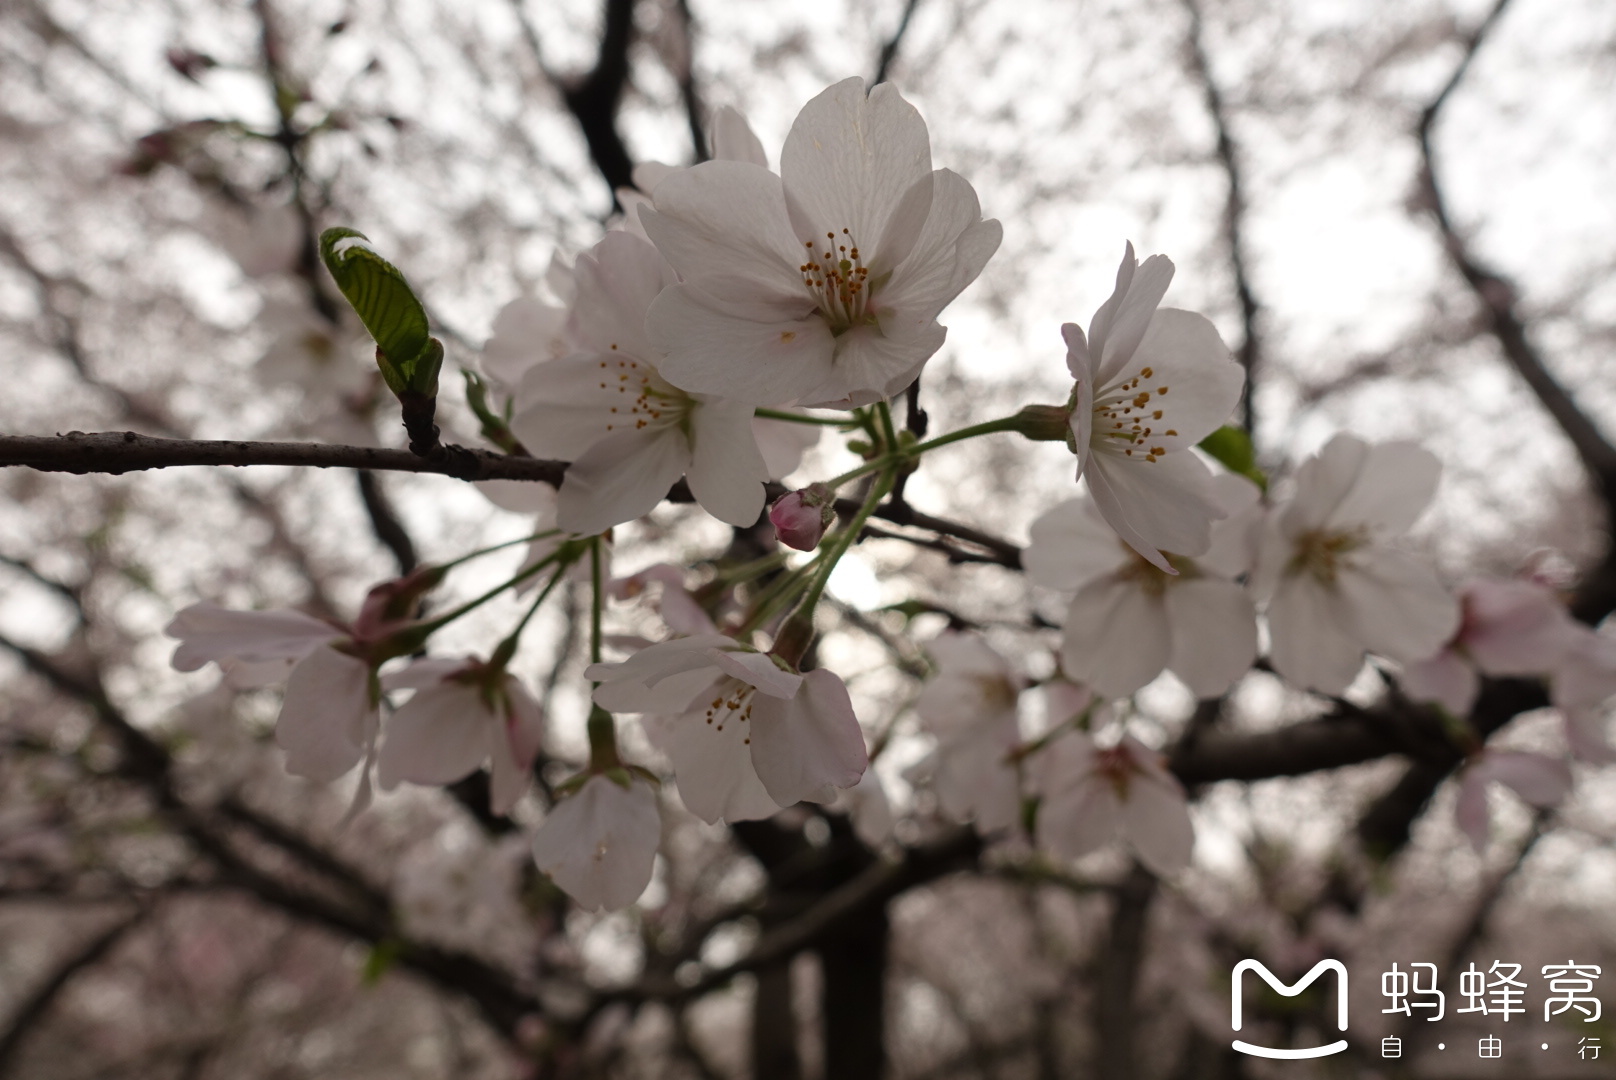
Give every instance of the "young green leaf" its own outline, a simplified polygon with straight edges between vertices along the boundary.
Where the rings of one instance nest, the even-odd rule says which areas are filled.
[[[391,389],[398,393],[406,389],[429,394],[435,390],[437,367],[434,358],[441,364],[441,347],[434,351],[426,313],[401,272],[372,249],[366,236],[352,229],[339,227],[325,230],[320,238],[321,257],[343,293],[377,343],[379,352],[378,362]]]
[[[1213,432],[1199,443],[1200,448],[1233,472],[1252,480],[1265,490],[1267,486],[1267,476],[1257,467],[1254,448],[1248,434],[1244,429],[1234,426],[1223,426]]]

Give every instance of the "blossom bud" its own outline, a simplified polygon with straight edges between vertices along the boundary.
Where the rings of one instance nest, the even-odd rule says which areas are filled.
[[[835,518],[834,492],[823,483],[815,483],[804,489],[790,492],[783,496],[770,508],[769,517],[781,542],[797,550],[810,551],[817,547],[826,529]]]

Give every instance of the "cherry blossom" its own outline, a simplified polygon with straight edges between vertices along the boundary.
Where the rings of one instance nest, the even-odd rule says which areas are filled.
[[[1479,752],[1461,771],[1455,812],[1458,825],[1478,852],[1485,850],[1490,833],[1490,815],[1487,803],[1487,785],[1491,782],[1501,783],[1513,790],[1524,801],[1535,808],[1552,808],[1558,806],[1571,791],[1572,775],[1569,767],[1564,761],[1533,753],[1488,748]]]
[[[1467,717],[1479,691],[1481,676],[1542,676],[1554,669],[1571,649],[1579,628],[1553,591],[1533,581],[1479,579],[1460,589],[1461,621],[1454,638],[1435,656],[1408,665],[1399,681],[1410,698],[1437,702],[1455,717]]]
[[[827,528],[835,519],[835,495],[826,485],[816,483],[804,489],[789,492],[778,500],[769,510],[769,518],[781,543],[796,550],[811,551],[817,547]]]
[[[550,296],[534,294],[521,297],[506,304],[495,317],[490,338],[483,347],[481,367],[484,374],[508,395],[514,393],[526,372],[536,364],[557,360],[573,351],[574,342],[569,333],[569,318],[575,291],[572,270],[559,255],[554,255],[543,281]]]
[[[1230,356],[1215,327],[1203,316],[1177,309],[1157,309],[1175,272],[1172,262],[1160,254],[1138,263],[1130,242],[1120,265],[1113,294],[1094,314],[1087,337],[1076,323],[1063,324],[1068,369],[1076,382],[1071,399],[1069,421],[1079,469],[1102,516],[1135,551],[1165,573],[1175,573],[1162,551],[1193,556],[1208,550],[1212,521],[1225,515],[1207,489],[1210,470],[1190,449],[1227,419],[1244,385],[1244,371]]]
[[[292,611],[233,611],[202,602],[180,611],[165,632],[182,640],[171,661],[178,671],[194,671],[213,660],[241,687],[287,679],[281,714],[275,729],[276,741],[288,755],[287,771],[318,781],[334,781],[363,760],[380,724],[370,665],[337,647],[349,639],[342,629]]]
[[[639,898],[650,881],[661,836],[660,817],[651,784],[636,775],[622,781],[600,774],[590,776],[576,793],[561,800],[552,809],[532,841],[535,864],[582,907],[591,910],[624,908]]]
[[[591,665],[585,676],[601,683],[594,693],[596,703],[611,711],[646,714],[645,727],[654,744],[672,759],[681,797],[691,811],[709,823],[760,818],[801,801],[830,801],[836,789],[856,785],[868,762],[863,736],[842,679],[823,668],[800,674],[722,634],[703,634],[650,645],[623,662]]]
[[[1143,687],[1165,669],[1173,671],[1199,698],[1221,696],[1251,665],[1257,654],[1256,614],[1251,600],[1236,578],[1248,571],[1252,555],[1246,538],[1260,513],[1258,487],[1241,477],[1225,474],[1209,479],[1208,491],[1228,518],[1213,525],[1211,550],[1195,559],[1167,552],[1166,557],[1178,574],[1170,575],[1120,541],[1092,501],[1077,499],[1060,504],[1035,521],[1022,561],[1033,582],[1074,593],[1065,621],[1061,660],[1063,672],[1108,697],[1123,697]]]
[[[877,769],[871,765],[853,787],[839,791],[834,807],[847,812],[852,821],[855,834],[863,843],[872,848],[880,848],[892,837],[895,819],[891,803]]]
[[[1574,757],[1591,764],[1616,764],[1616,752],[1607,739],[1608,700],[1616,693],[1616,640],[1605,632],[1573,623],[1570,643],[1553,667],[1549,680],[1551,700],[1563,717],[1568,742]]]
[[[946,336],[936,317],[979,273],[998,246],[1002,231],[997,221],[984,220],[970,184],[949,170],[932,171],[928,131],[918,112],[887,82],[870,89],[854,77],[828,88],[800,111],[783,148],[779,177],[755,161],[713,160],[660,179],[654,186],[653,207],[640,209],[641,223],[682,281],[659,296],[648,314],[647,332],[668,353],[661,372],[672,383],[695,393],[724,394],[759,406],[783,401],[849,407],[892,396],[912,381]]]
[[[491,762],[490,808],[494,814],[507,814],[530,785],[530,770],[543,736],[545,721],[541,706],[513,674],[472,659],[427,659],[382,679],[384,689],[415,689],[412,698],[390,716],[377,761],[377,782],[388,791],[401,781],[429,785],[448,785],[461,779],[486,762]]]
[[[1254,585],[1259,598],[1267,600],[1271,661],[1280,675],[1299,686],[1331,694],[1343,692],[1358,672],[1366,650],[1406,663],[1431,657],[1459,627],[1459,605],[1426,564],[1390,544],[1409,529],[1433,496],[1441,467],[1434,455],[1411,442],[1368,443],[1350,434],[1339,434],[1296,471],[1296,491],[1290,503],[1272,513],[1262,533]]]
[[[409,616],[421,596],[441,580],[441,571],[428,567],[371,589],[351,627],[330,623],[291,611],[235,611],[208,603],[193,604],[177,613],[164,632],[180,640],[171,662],[178,671],[194,671],[214,661],[238,687],[259,686],[286,678],[286,687],[275,731],[276,742],[287,752],[287,771],[318,781],[335,781],[363,760],[367,763],[355,801],[356,811],[369,801],[369,770],[379,728],[380,689],[375,672],[382,662],[409,649],[397,636],[409,626]]]
[[[1074,731],[1057,738],[1035,759],[1032,783],[1042,796],[1037,817],[1037,844],[1066,859],[1080,858],[1120,835],[1147,867],[1160,876],[1172,876],[1189,865],[1195,836],[1182,786],[1166,769],[1161,756],[1127,734],[1115,746],[1099,747],[1087,733]]]
[[[1009,757],[1020,741],[1018,700],[1025,683],[1006,660],[978,636],[947,631],[926,646],[938,670],[922,691],[914,706],[923,730],[937,738],[937,746],[921,773],[928,775],[942,812],[955,821],[974,820],[983,831],[1005,830],[1018,822],[1020,809],[1019,773]]]
[[[687,476],[692,493],[707,512],[732,525],[753,525],[762,511],[768,470],[752,430],[753,406],[718,398],[690,394],[671,385],[659,373],[660,356],[642,331],[646,309],[665,284],[662,259],[647,242],[617,231],[577,260],[573,332],[584,350],[532,367],[523,378],[512,430],[532,454],[571,459],[557,504],[557,521],[565,531],[589,536],[649,512],[681,476]]]

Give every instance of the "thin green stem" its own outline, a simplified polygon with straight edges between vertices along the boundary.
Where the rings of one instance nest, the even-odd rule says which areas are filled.
[[[557,569],[510,633],[496,648],[494,656],[507,663],[516,652],[521,635],[535,614],[566,574],[565,566]]]
[[[595,537],[590,544],[591,575],[592,587],[591,636],[591,662],[597,664],[602,662],[602,614],[604,603],[603,571],[599,537]]]
[[[916,455],[956,442],[988,434],[1018,430],[1019,417],[1011,416],[972,425],[914,445],[908,448],[907,454]]]
[[[797,616],[810,619],[836,566],[857,538],[879,504],[892,489],[897,475],[897,463],[887,462],[885,469],[871,486],[860,508],[846,528],[838,533],[816,567],[816,574],[807,594],[798,609]]]
[[[476,558],[502,550],[523,543],[529,543],[559,534],[559,530],[552,529],[511,540],[473,551],[442,564],[438,568],[444,571],[448,571]]]
[[[899,444],[889,405],[884,399],[876,404],[876,409],[881,425],[886,453],[890,455],[897,453],[899,449]]]
[[[525,568],[510,579],[452,610],[418,626],[416,630],[429,634],[438,630],[491,600],[505,591],[534,576],[547,567],[565,558],[563,565],[570,565],[576,555],[569,555],[569,546],[564,544],[559,548],[531,566]]]
[[[849,418],[816,416],[760,407],[755,409],[754,415],[759,418],[802,424],[846,428],[858,426],[856,421]]]

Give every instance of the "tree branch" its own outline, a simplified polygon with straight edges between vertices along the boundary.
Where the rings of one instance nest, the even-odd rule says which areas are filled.
[[[632,186],[633,163],[616,125],[617,111],[630,74],[629,49],[633,39],[635,0],[605,0],[603,21],[604,27],[595,65],[581,81],[563,91],[565,104],[576,120],[585,137],[591,157],[615,196],[617,188]]]
[[[1249,434],[1254,433],[1256,418],[1254,406],[1255,377],[1259,367],[1261,345],[1258,327],[1260,306],[1249,279],[1244,238],[1244,224],[1247,210],[1239,150],[1234,140],[1223,93],[1213,74],[1205,46],[1200,0],[1183,0],[1189,19],[1189,50],[1191,65],[1203,88],[1206,108],[1216,130],[1216,154],[1228,181],[1222,224],[1242,320],[1242,341],[1235,353],[1246,374],[1246,386],[1243,404],[1243,426]]]
[[[907,0],[899,23],[892,36],[884,43],[880,52],[875,75],[871,82],[872,86],[888,80],[891,67],[901,47],[904,38],[908,31],[912,17],[919,4],[919,0]]]
[[[146,917],[144,909],[118,920],[88,941],[58,965],[56,969],[15,1011],[0,1038],[0,1077],[7,1076],[11,1062],[24,1039],[71,981],[79,974],[103,960],[121,940]]]
[[[1425,204],[1441,234],[1444,250],[1486,313],[1489,326],[1508,360],[1564,433],[1595,483],[1609,510],[1616,514],[1616,449],[1551,374],[1541,354],[1531,342],[1519,309],[1516,289],[1504,276],[1478,259],[1453,222],[1436,169],[1433,133],[1443,109],[1461,82],[1486,39],[1507,8],[1510,0],[1499,0],[1467,40],[1462,57],[1447,82],[1421,114],[1417,132],[1423,162],[1419,179]]]

